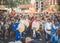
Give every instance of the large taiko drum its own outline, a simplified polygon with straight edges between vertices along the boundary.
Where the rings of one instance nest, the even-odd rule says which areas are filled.
[[[29,25],[29,21],[27,19],[25,22],[25,25],[28,29]]]
[[[38,22],[36,22],[34,27],[36,31],[38,31],[40,26],[40,23]]]
[[[19,32],[23,32],[25,29],[25,28],[24,24],[19,24],[17,29]]]

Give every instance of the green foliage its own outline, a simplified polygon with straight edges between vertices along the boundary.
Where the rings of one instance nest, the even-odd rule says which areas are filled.
[[[17,6],[16,2],[12,0],[8,0],[8,4],[9,2],[8,6],[12,8],[13,7],[17,7]]]
[[[6,4],[7,6],[13,8],[11,7],[16,7],[22,4],[29,4],[31,0],[3,0],[5,6]]]

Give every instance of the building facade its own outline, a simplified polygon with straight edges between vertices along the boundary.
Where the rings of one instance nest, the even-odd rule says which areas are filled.
[[[52,5],[53,5],[57,4],[57,0],[49,0],[49,4]]]

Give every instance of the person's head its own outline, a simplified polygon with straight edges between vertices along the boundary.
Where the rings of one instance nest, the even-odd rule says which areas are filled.
[[[29,17],[29,15],[26,15],[25,18],[28,19]]]
[[[52,20],[48,19],[47,18],[47,22],[50,22]]]
[[[60,20],[60,16],[59,15],[57,19]]]
[[[31,41],[33,40],[29,37],[26,37],[25,42],[26,43],[30,42]]]

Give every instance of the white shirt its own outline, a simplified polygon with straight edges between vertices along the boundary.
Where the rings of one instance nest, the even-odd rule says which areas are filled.
[[[32,29],[33,29],[35,25],[35,20],[32,24]]]
[[[22,20],[21,18],[20,23],[25,24],[25,20]]]
[[[50,22],[49,24],[48,21],[45,25],[45,31],[47,34],[51,34],[51,30],[52,28],[51,27],[52,23]]]
[[[32,30],[35,26],[37,21],[39,24],[38,24],[40,27],[40,22],[35,20],[32,24]]]

